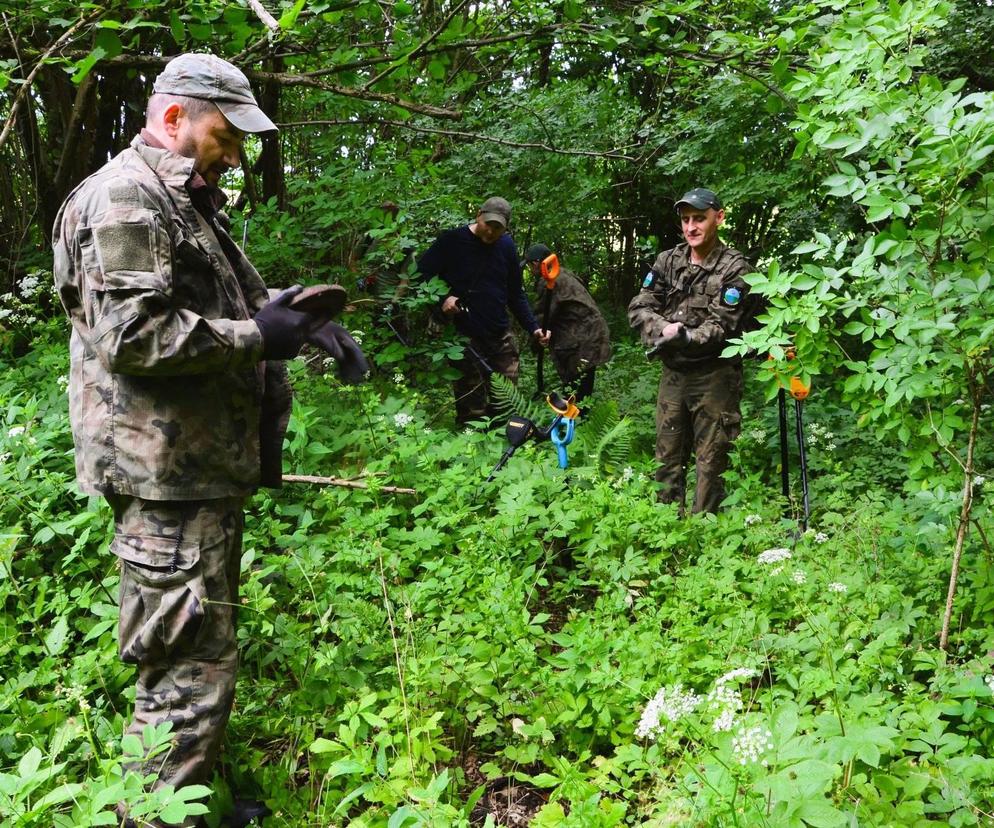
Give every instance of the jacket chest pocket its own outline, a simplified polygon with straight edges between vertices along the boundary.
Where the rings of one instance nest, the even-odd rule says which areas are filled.
[[[703,323],[707,316],[708,312],[708,308],[711,302],[710,297],[705,294],[699,293],[694,293],[689,296],[684,304],[686,311],[686,322],[693,326],[697,326]]]
[[[175,239],[174,282],[174,292],[180,305],[194,309],[207,318],[241,318],[242,314],[239,310],[230,289],[223,283],[226,277],[224,263],[216,261],[217,254],[209,255],[193,236],[181,235]]]

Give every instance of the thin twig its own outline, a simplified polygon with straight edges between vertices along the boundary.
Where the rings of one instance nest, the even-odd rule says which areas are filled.
[[[335,486],[358,489],[368,489],[369,487],[366,482],[362,481],[330,477],[307,475],[296,475],[291,474],[281,476],[284,483],[309,483],[328,486]],[[377,491],[398,494],[418,494],[416,489],[388,485],[377,488]]]
[[[456,4],[438,27],[414,49],[402,57],[395,60],[388,66],[364,84],[363,89],[368,90],[385,77],[391,73],[402,64],[410,61],[425,51],[445,30],[451,21],[467,4],[470,0],[463,0]]]
[[[96,19],[104,14],[104,9],[99,9],[87,17],[81,19],[52,43],[39,60],[31,72],[24,80],[16,96],[9,115],[0,136],[0,150],[1,152],[16,122],[18,113],[36,77],[50,56],[74,35],[80,28]]]

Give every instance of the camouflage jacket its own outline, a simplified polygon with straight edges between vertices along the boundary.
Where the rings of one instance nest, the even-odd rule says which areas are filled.
[[[62,206],[53,233],[55,283],[64,308],[71,321],[70,416],[76,451],[77,480],[85,492],[126,494],[152,500],[197,500],[246,494],[259,485],[280,484],[280,448],[289,416],[290,390],[283,363],[261,363],[262,338],[251,317],[269,298],[260,276],[216,218],[209,221],[193,207],[186,185],[193,171],[193,160],[148,145],[138,136],[129,147],[76,187]]]
[[[630,302],[628,312],[630,326],[640,330],[642,343],[651,348],[659,342],[664,327],[671,322],[683,322],[689,334],[689,341],[686,345],[663,352],[662,360],[669,369],[682,370],[714,366],[721,362],[720,355],[730,338],[739,336],[751,318],[750,302],[745,301],[749,289],[742,276],[755,270],[739,251],[718,243],[701,265],[690,262],[689,248],[685,243],[660,254],[643,282],[643,289]]]
[[[536,291],[535,314],[541,326],[552,332],[550,347],[552,360],[560,377],[564,379],[572,379],[587,368],[604,364],[611,358],[612,352],[608,327],[598,307],[587,290],[575,275],[562,268],[551,291],[547,289],[544,280],[538,279]],[[549,296],[549,320],[545,320],[545,304]]]

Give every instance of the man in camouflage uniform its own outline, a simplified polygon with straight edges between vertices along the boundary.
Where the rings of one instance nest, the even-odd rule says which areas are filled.
[[[291,392],[282,360],[294,357],[307,340],[321,345],[355,373],[366,366],[360,350],[342,327],[288,307],[299,286],[271,298],[260,276],[228,234],[220,208],[226,199],[217,185],[222,173],[237,166],[244,135],[276,129],[257,105],[246,77],[233,65],[209,55],[182,55],[170,61],[155,82],[144,129],[130,146],[78,186],[65,201],[54,228],[55,282],[71,323],[70,414],[75,446],[77,479],[83,491],[104,495],[114,510],[115,531],[112,550],[121,563],[119,645],[121,660],[138,665],[135,711],[127,732],[140,735],[144,725],[171,722],[174,746],[136,771],[158,774],[158,785],[208,784],[233,702],[237,665],[235,629],[244,500],[256,487],[281,485],[281,443],[289,419]],[[228,824],[246,824],[251,814],[241,814]]]
[[[692,511],[716,513],[725,494],[721,476],[727,467],[730,447],[740,432],[741,417],[739,407],[742,391],[742,363],[739,357],[722,359],[720,355],[730,338],[739,336],[752,315],[744,276],[754,270],[741,253],[720,243],[717,232],[725,217],[720,199],[711,190],[695,189],[685,194],[676,204],[685,243],[659,255],[643,283],[643,290],[631,300],[628,311],[630,326],[640,330],[642,342],[664,362],[656,413],[659,501],[678,503],[682,515],[684,507],[686,469],[692,449],[696,455],[696,488]]]
[[[519,353],[510,330],[509,307],[521,326],[540,344],[548,342],[548,334],[542,330],[533,315],[523,290],[521,270],[514,241],[507,233],[511,218],[511,205],[502,197],[490,197],[482,204],[473,223],[443,232],[418,261],[417,270],[425,278],[437,276],[446,281],[449,291],[438,308],[441,314],[454,322],[456,330],[466,338],[465,354],[454,365],[460,376],[454,383],[457,423],[465,423],[494,413],[489,401],[489,375],[495,371],[516,384],[519,370]]]
[[[576,403],[592,394],[596,368],[610,360],[612,353],[609,330],[604,318],[589,292],[572,272],[561,267],[550,291],[541,275],[541,263],[553,253],[545,244],[534,244],[525,252],[525,261],[535,281],[536,297],[534,308],[536,317],[542,328],[550,333],[549,349],[555,369],[567,392],[575,394]]]

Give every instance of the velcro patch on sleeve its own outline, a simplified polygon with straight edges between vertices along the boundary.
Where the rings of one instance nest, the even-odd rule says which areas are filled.
[[[152,228],[148,223],[112,223],[94,228],[94,234],[101,265],[105,274],[116,271],[150,272],[155,270]]]
[[[113,184],[109,186],[108,191],[109,198],[112,203],[116,205],[137,205],[139,202],[139,191],[136,182],[126,181],[119,183]]]

